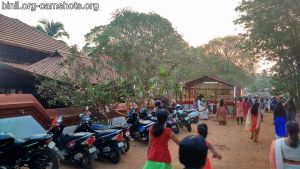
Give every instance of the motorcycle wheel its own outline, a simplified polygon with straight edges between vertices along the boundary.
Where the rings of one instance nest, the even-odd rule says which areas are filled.
[[[182,128],[183,128],[183,126],[182,122],[179,122],[179,127]]]
[[[78,152],[74,154],[80,153],[84,156],[83,157],[77,161],[77,165],[78,163],[81,169],[93,169],[93,158],[89,151],[86,149],[81,149],[77,151]]]
[[[194,122],[197,123],[198,123],[199,119],[198,115],[197,117],[196,115]]]
[[[191,132],[192,130],[191,124],[190,123],[186,125],[188,131]]]
[[[31,169],[58,169],[59,167],[59,160],[57,156],[52,152],[50,150],[40,149],[39,150],[33,151],[30,155],[30,159],[28,163],[28,168]]]
[[[120,161],[121,157],[121,153],[120,152],[117,148],[113,148],[113,150],[110,155],[109,160],[110,162],[116,164]]]
[[[125,153],[129,151],[130,147],[130,139],[128,137],[125,141],[125,145],[124,143],[125,147]]]

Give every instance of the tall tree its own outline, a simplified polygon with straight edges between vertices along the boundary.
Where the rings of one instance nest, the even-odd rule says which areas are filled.
[[[291,97],[295,98],[299,108],[300,106],[300,48],[300,0],[243,0],[241,4],[236,9],[240,14],[239,18],[234,22],[243,26],[246,31],[245,37],[250,40],[251,40],[253,49],[262,56],[266,56],[270,60],[276,62],[275,66],[273,67],[274,79],[279,83],[283,83],[282,88],[284,85],[284,91],[289,93]]]
[[[64,26],[61,22],[48,21],[47,19],[43,19],[39,21],[40,25],[37,25],[35,28],[41,32],[42,32],[53,38],[58,39],[64,37],[70,38],[69,37],[69,33],[65,31]]]
[[[114,65],[123,75],[131,79],[135,76],[138,76],[146,81],[159,73],[159,64],[165,64],[169,67],[179,61],[179,57],[184,57],[188,45],[174,29],[168,20],[154,13],[140,13],[125,9],[116,11],[113,15],[113,20],[107,25],[97,27],[93,29],[85,36],[87,43],[85,48],[93,51],[92,53],[96,55],[107,55],[111,57]]]

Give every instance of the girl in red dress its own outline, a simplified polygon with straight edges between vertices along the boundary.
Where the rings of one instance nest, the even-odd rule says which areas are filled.
[[[177,145],[179,145],[179,141],[175,135],[173,134],[171,129],[165,127],[165,123],[168,117],[169,113],[166,109],[160,109],[157,114],[157,121],[149,131],[149,134],[150,140],[146,164],[144,165],[144,169],[172,169],[171,162],[171,156],[168,147],[168,143],[169,139],[173,140]]]

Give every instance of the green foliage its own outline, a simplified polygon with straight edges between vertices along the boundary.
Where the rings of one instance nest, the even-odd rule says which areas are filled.
[[[300,22],[300,0],[245,0],[235,9],[242,15],[234,22],[243,26],[247,32],[246,31],[245,37],[251,41],[254,52],[261,56],[267,57],[267,59],[275,62],[276,63],[272,70],[274,75],[273,79],[273,83],[277,89],[274,91],[289,92],[290,96],[296,98],[296,102],[300,107],[300,90],[299,86],[300,82]],[[281,83],[278,85],[275,83]]]
[[[40,25],[37,25],[35,28],[41,32],[47,34],[47,35],[56,39],[63,38],[61,37],[65,37],[69,38],[69,33],[65,31],[64,26],[61,22],[57,22],[49,21],[45,19],[43,19],[39,21]]]

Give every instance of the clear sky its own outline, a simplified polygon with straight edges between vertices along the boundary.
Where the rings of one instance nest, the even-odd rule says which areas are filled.
[[[233,21],[238,15],[234,10],[241,0],[90,0],[86,1],[80,0],[65,0],[65,2],[79,2],[83,4],[87,2],[92,3],[99,3],[99,11],[87,10],[41,10],[37,9],[36,11],[24,10],[5,10],[0,7],[0,13],[4,15],[18,19],[30,25],[34,26],[38,24],[38,20],[45,18],[49,20],[60,21],[65,25],[65,29],[70,35],[70,39],[64,39],[69,45],[76,44],[81,47],[85,44],[84,39],[84,35],[95,26],[108,24],[111,20],[111,14],[114,10],[127,7],[140,12],[155,12],[166,18],[171,22],[173,26],[191,46],[197,46],[206,43],[213,38],[236,34],[242,30],[239,27],[234,25]],[[39,1],[33,0],[20,0],[19,3],[39,3]],[[43,3],[54,3],[52,2],[60,3],[64,2],[63,0],[47,0]],[[1,2],[3,7],[3,2],[7,3],[7,0],[1,0]],[[10,3],[15,2],[15,0],[11,0]]]
[[[171,22],[173,26],[191,46],[198,46],[207,43],[211,40],[218,37],[223,37],[227,35],[235,35],[244,30],[232,23],[238,16],[234,9],[238,6],[241,0],[89,0],[85,1],[81,0],[46,0],[41,2],[45,3],[61,3],[65,2],[70,3],[78,2],[83,4],[88,3],[99,3],[99,11],[89,10],[44,10],[36,9],[36,11],[24,10],[3,10],[3,3],[7,3],[9,0],[0,0],[1,4],[0,11],[1,14],[18,19],[30,25],[35,26],[38,24],[38,20],[45,18],[45,19],[63,22],[65,29],[70,35],[70,39],[62,39],[70,45],[76,44],[80,47],[85,45],[84,35],[90,31],[93,27],[108,24],[112,19],[111,15],[116,9],[129,8],[141,12],[154,12],[166,18]],[[259,72],[263,69],[271,67],[270,63],[265,61],[260,61],[257,71]],[[36,0],[20,0],[18,4],[27,3],[35,3],[39,4],[42,3]],[[14,3],[16,0],[10,0],[9,3]]]

